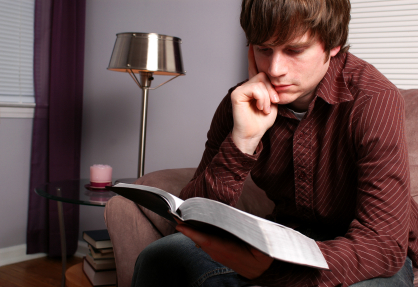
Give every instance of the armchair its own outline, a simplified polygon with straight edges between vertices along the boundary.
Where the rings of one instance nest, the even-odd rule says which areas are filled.
[[[121,196],[115,196],[107,203],[104,214],[105,220],[114,248],[116,262],[118,287],[130,286],[136,259],[140,252],[150,243],[175,231],[172,223],[149,210]],[[406,115],[406,134],[408,145],[411,176],[411,194],[418,203],[418,89],[414,90],[400,90],[405,99]],[[193,176],[195,168],[182,168],[180,169],[171,169],[158,171],[147,174],[137,180],[136,184],[146,185],[156,187],[177,195]],[[236,207],[251,213],[263,217],[271,212],[274,206],[273,202],[268,199],[263,191],[255,185],[250,176],[244,184],[243,193],[238,202]],[[418,272],[416,272],[415,286],[418,286]]]

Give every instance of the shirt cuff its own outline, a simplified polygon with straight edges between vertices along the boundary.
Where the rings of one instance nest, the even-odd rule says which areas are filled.
[[[249,155],[241,151],[233,142],[231,133],[230,132],[221,145],[218,153],[213,159],[209,167],[213,172],[217,179],[230,186],[234,189],[238,189],[243,183],[255,164],[260,155],[260,154],[263,149],[263,145],[261,140],[256,149],[254,155]]]

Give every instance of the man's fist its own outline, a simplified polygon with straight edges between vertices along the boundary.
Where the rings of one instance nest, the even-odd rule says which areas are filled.
[[[265,73],[258,73],[255,61],[253,46],[250,44],[248,54],[248,63],[249,81],[238,87],[232,92],[231,97],[233,111],[234,125],[232,133],[232,138],[236,146],[243,152],[249,154],[253,154],[259,142],[266,131],[273,125],[277,115],[277,106],[271,104],[276,104],[280,101],[278,95],[271,83],[268,77]]]

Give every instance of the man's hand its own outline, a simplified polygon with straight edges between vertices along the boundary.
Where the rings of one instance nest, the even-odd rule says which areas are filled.
[[[274,259],[244,243],[239,241],[228,238],[222,238],[217,236],[204,233],[198,231],[185,224],[178,221],[177,230],[193,240],[197,244],[214,260],[230,268],[245,278],[252,279],[259,277],[263,272],[267,270],[273,261]]]
[[[249,81],[238,87],[233,91],[231,95],[234,123],[234,127],[232,133],[232,138],[236,146],[243,152],[249,154],[253,154],[259,142],[266,131],[273,125],[277,115],[277,106],[271,103],[279,103],[279,98],[277,93],[274,89],[268,77],[265,73],[258,73],[254,56],[253,46],[249,44],[248,59]]]

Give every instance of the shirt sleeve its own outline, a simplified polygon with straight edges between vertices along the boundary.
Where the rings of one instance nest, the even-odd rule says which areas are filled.
[[[193,178],[188,184],[180,193],[180,198],[185,199],[192,197],[203,197],[219,201],[228,205],[235,206],[242,192],[244,181],[249,174],[257,159],[262,149],[262,143],[259,144],[254,155],[249,155],[242,152],[238,149],[232,140],[231,135],[233,124],[231,94],[235,87],[229,90],[227,95],[220,104],[215,113],[207,136],[207,140],[202,158]]]
[[[406,141],[404,131],[404,101],[398,91],[393,90],[383,92],[378,95],[370,96],[358,111],[358,121],[353,124],[352,130],[357,156],[358,180],[357,197],[357,202],[354,217],[345,236],[317,243],[330,267],[330,271],[318,270],[306,267],[275,261],[263,275],[256,279],[252,283],[268,286],[349,286],[357,282],[378,277],[390,277],[397,273],[404,265],[408,249],[409,216],[411,212],[409,182],[409,168]]]

